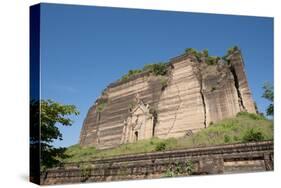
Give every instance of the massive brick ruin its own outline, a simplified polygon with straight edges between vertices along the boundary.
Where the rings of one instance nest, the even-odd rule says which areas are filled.
[[[221,58],[217,63],[210,65],[203,62],[199,62],[195,56],[187,53],[174,58],[170,59],[167,74],[157,76],[149,72],[145,72],[132,76],[129,80],[118,81],[108,86],[94,105],[91,106],[84,121],[80,137],[80,146],[94,146],[98,149],[112,148],[124,143],[129,143],[154,137],[162,138],[179,137],[192,134],[192,133],[209,126],[211,122],[215,122],[224,118],[235,116],[239,112],[244,111],[256,113],[255,105],[252,98],[244,69],[244,64],[240,49],[235,49],[224,58]]]

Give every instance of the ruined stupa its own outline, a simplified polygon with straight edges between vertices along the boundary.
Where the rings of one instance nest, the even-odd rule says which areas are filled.
[[[161,72],[156,72],[151,69],[139,71],[135,74],[128,75],[117,81],[109,85],[102,94],[90,108],[83,124],[80,137],[80,146],[93,146],[99,149],[113,148],[121,144],[135,142],[139,140],[148,139],[153,137],[164,138],[187,136],[222,119],[235,116],[238,112],[245,111],[252,113],[256,113],[255,105],[250,92],[244,68],[244,63],[241,52],[236,46],[228,51],[227,55],[223,57],[219,57],[209,56],[207,51],[199,52],[189,48],[184,54],[173,58],[167,63],[161,66],[165,66],[165,70]]]

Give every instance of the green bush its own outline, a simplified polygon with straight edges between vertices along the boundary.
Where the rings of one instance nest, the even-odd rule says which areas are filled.
[[[209,53],[207,51],[206,50],[204,54],[204,52],[200,52],[193,48],[188,48],[185,50],[185,54],[190,55],[192,55],[196,57],[199,62],[201,61],[201,57],[205,56],[206,57],[205,55]]]
[[[200,52],[193,48],[186,48],[184,54],[191,55],[193,55],[198,61],[199,62],[204,62],[208,65],[216,65],[221,59],[225,61],[223,62],[229,63],[229,61],[227,58],[228,56],[238,50],[240,49],[236,46],[229,48],[227,54],[221,58],[217,56],[209,56],[209,53],[207,49],[204,50]],[[149,64],[145,65],[142,69],[130,70],[128,73],[121,77],[120,81],[126,81],[132,77],[133,76],[144,72],[148,72],[152,73],[157,76],[160,75],[165,76],[163,75],[167,75],[168,71],[169,63],[163,62],[159,62],[161,63]]]
[[[162,142],[158,142],[160,143],[157,143],[155,147],[155,151],[164,151],[165,150],[167,145],[165,144],[167,143]]]
[[[172,164],[169,165],[168,168],[164,174],[164,177],[171,177],[185,175],[192,175],[194,171],[194,166],[192,161],[188,160],[184,163],[180,162],[176,162]]]
[[[192,48],[188,48],[185,50],[185,54],[192,55],[196,57],[199,63],[200,62],[204,62],[209,65],[214,65],[218,63],[218,62],[221,58],[217,56],[209,56],[209,53],[207,49],[206,49],[201,52],[198,51]]]
[[[227,55],[229,55],[233,53],[234,53],[234,52],[239,50],[239,47],[238,46],[234,46],[230,48],[229,48],[227,52]]]
[[[149,64],[145,65],[142,69],[129,70],[129,72],[123,76],[122,76],[120,80],[123,81],[125,81],[136,75],[141,74],[139,73],[149,72],[157,76],[160,75],[162,75],[163,76],[167,74],[168,70],[168,65],[170,64],[161,62],[159,63],[153,64]]]
[[[142,70],[137,69],[135,70],[129,70],[129,72],[123,76],[122,75],[121,81],[127,80],[133,76],[138,74],[142,73]]]
[[[107,99],[102,98],[103,99],[99,99],[97,102],[96,111],[98,112],[102,112],[106,106],[108,101]]]
[[[192,174],[194,170],[194,166],[192,161],[188,160],[189,161],[186,161],[185,165],[185,169],[184,169],[187,174],[191,175]]]
[[[189,55],[197,55],[198,53],[198,51],[193,48],[187,48],[186,50],[185,48],[185,53]]]
[[[167,63],[159,62],[161,63],[152,64],[148,64],[144,66],[143,71],[146,72],[150,72],[157,76],[160,75],[164,76],[165,75],[167,74],[168,69],[168,65]]]
[[[233,139],[235,142],[239,141],[239,137],[238,136],[234,136]]]
[[[254,120],[265,120],[265,117],[264,116],[252,113],[244,112],[239,112],[239,114],[238,112],[236,116],[238,116],[236,117],[243,116],[241,117],[245,116],[250,118]]]
[[[255,142],[264,140],[264,136],[262,132],[254,129],[252,128],[248,130],[247,130],[242,139],[243,139],[243,142]]]
[[[226,135],[224,135],[224,141],[225,143],[229,143],[231,139],[230,136]]]
[[[206,59],[206,64],[210,65],[214,65],[217,64],[220,58],[216,56],[208,56]]]
[[[163,63],[158,63],[160,64],[154,64],[153,66],[152,73],[156,75],[166,75],[167,73],[167,64]]]
[[[164,175],[164,177],[174,177],[175,175],[171,167],[169,167],[166,171]]]

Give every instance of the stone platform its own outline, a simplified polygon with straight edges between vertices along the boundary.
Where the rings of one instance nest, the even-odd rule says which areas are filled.
[[[47,170],[47,172],[41,175],[41,184],[62,184],[86,182],[114,181],[121,180],[146,179],[166,177],[165,176],[168,170],[176,167],[184,165],[188,162],[192,163],[193,168],[191,174],[178,174],[178,176],[217,174],[222,174],[248,172],[269,171],[273,170],[273,141],[264,141],[262,142],[257,142],[204,147],[168,151],[129,155],[113,157],[78,163],[66,163],[61,167]]]

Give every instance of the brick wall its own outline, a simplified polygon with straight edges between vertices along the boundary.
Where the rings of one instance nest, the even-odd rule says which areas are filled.
[[[188,162],[192,163],[193,169],[190,174],[184,173],[178,173],[177,176],[182,176],[208,174],[215,174],[236,173],[247,172],[268,171],[273,170],[273,141],[265,141],[263,142],[236,144],[207,147],[186,149],[160,152],[121,156],[101,159],[92,161],[77,163],[68,163],[59,168],[50,169],[45,173],[41,175],[41,184],[61,184],[87,182],[114,181],[119,180],[142,179],[158,178],[165,177],[169,169],[175,170],[178,167],[183,167]]]

